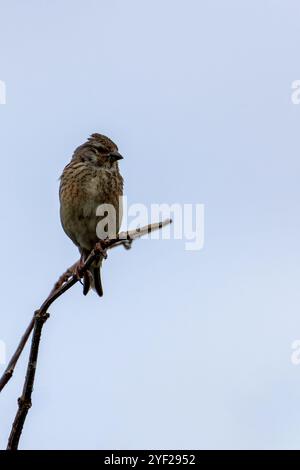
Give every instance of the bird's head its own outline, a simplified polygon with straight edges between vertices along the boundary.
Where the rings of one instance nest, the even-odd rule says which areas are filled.
[[[88,140],[87,145],[94,150],[95,155],[97,159],[97,164],[104,167],[111,168],[116,165],[117,161],[124,158],[119,152],[117,146],[111,139],[101,134],[95,133],[90,136]]]
[[[94,166],[101,167],[109,169],[118,169],[118,160],[123,159],[122,155],[118,151],[118,147],[112,140],[105,136],[97,133],[95,133],[90,136],[86,142],[78,147],[74,152],[72,159],[78,161],[85,162]]]

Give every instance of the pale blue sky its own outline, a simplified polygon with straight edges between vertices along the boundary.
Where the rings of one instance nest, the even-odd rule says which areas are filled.
[[[185,252],[183,241],[137,241],[131,252],[113,251],[103,269],[105,296],[101,301],[94,295],[83,298],[79,284],[53,305],[43,335],[33,401],[21,441],[21,449],[258,448],[300,448],[300,366],[291,365],[291,342],[300,338],[300,297],[299,140],[300,106],[291,104],[291,82],[300,78],[299,46],[300,42],[300,3],[295,0],[144,0],[43,0],[1,0],[0,79],[7,83],[7,104],[0,106],[0,147],[2,162],[2,229],[0,234],[2,247],[0,339],[6,342],[8,357],[13,351],[32,314],[46,296],[59,274],[78,257],[76,249],[59,226],[58,177],[74,150],[93,131],[105,133],[114,138],[125,158],[121,165],[129,202],[205,203],[205,248],[199,252]],[[0,397],[0,446],[4,449],[21,390],[28,349],[13,378]]]

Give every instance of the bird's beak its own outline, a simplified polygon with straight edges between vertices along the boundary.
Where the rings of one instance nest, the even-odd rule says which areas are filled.
[[[117,151],[113,151],[115,152],[111,152],[109,155],[109,157],[110,157],[112,161],[117,161],[123,159],[123,156]]]

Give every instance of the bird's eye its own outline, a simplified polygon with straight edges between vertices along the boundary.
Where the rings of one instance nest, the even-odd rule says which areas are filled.
[[[103,152],[106,152],[106,149],[104,145],[100,143],[96,142],[98,143],[95,145],[97,149]]]

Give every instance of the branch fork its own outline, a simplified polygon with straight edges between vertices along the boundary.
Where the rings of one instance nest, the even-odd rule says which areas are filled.
[[[32,405],[31,397],[32,395],[37,364],[42,329],[49,316],[48,310],[52,303],[78,282],[94,261],[97,260],[100,256],[107,257],[107,250],[121,245],[128,250],[130,249],[134,240],[155,230],[160,229],[173,222],[170,218],[165,221],[148,225],[131,231],[122,232],[114,239],[107,239],[99,241],[95,246],[93,250],[82,266],[80,260],[75,263],[60,276],[50,293],[38,310],[36,310],[27,328],[20,341],[18,346],[0,380],[0,393],[13,375],[15,367],[33,330],[30,352],[22,394],[18,401],[18,409],[12,427],[8,441],[7,450],[17,450],[23,428],[28,412]]]

